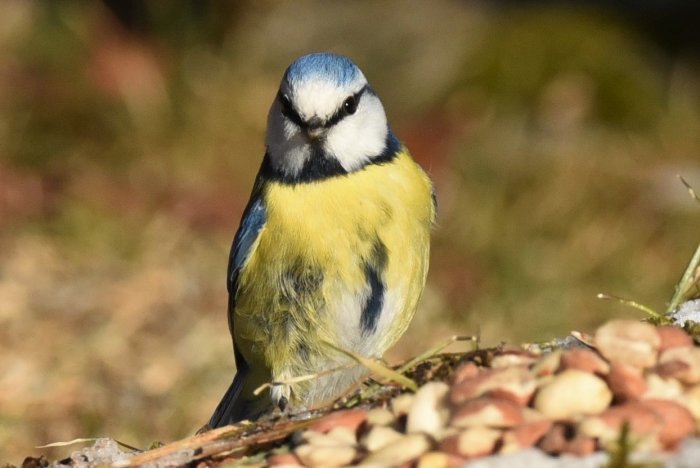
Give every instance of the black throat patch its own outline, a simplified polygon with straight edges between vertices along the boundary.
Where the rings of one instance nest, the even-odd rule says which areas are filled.
[[[324,151],[321,142],[311,145],[311,154],[300,171],[296,175],[291,175],[273,166],[268,151],[264,156],[260,170],[260,176],[269,180],[290,185],[315,182],[334,177],[344,176],[348,174],[335,156]],[[371,158],[366,165],[391,162],[398,154],[401,148],[401,144],[389,128],[387,135],[385,146],[381,153]],[[356,170],[361,170],[364,166]]]

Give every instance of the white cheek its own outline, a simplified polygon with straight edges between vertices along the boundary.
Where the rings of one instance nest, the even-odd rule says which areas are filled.
[[[296,175],[301,171],[306,161],[310,155],[310,148],[297,126],[291,122],[282,115],[277,102],[274,103],[269,113],[266,140],[268,152],[272,165],[276,168],[289,175]]]
[[[369,95],[364,97],[357,113],[346,117],[333,127],[329,132],[327,136],[325,147],[328,152],[335,156],[346,171],[354,171],[384,150],[388,131],[387,121],[380,101],[374,96]]]

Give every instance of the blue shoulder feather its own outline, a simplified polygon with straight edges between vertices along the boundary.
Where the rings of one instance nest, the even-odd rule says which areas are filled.
[[[239,273],[246,262],[251,252],[252,247],[257,239],[266,221],[266,213],[263,201],[261,197],[254,194],[243,215],[240,226],[235,236],[231,250],[229,260],[227,279],[227,288],[230,295],[234,297],[237,289],[238,277]]]
[[[235,299],[238,286],[238,279],[240,271],[245,265],[252,251],[254,245],[266,221],[266,212],[260,188],[262,184],[258,177],[249,202],[243,214],[239,228],[234,238],[229,258],[227,277],[227,287],[229,294],[229,304],[228,317],[230,330],[233,336]],[[234,353],[236,364],[236,373],[232,382],[223,398],[215,410],[209,422],[210,428],[215,428],[236,422],[247,417],[244,411],[246,401],[240,398],[250,368],[234,342]]]

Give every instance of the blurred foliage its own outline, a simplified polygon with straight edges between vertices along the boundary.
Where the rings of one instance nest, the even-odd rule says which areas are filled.
[[[700,185],[700,77],[695,57],[666,56],[660,46],[622,20],[599,11],[536,7],[491,9],[468,2],[230,2],[6,2],[0,21],[0,370],[0,459],[18,463],[39,444],[105,434],[138,447],[190,434],[207,419],[233,375],[233,361],[226,323],[224,279],[229,246],[261,157],[267,110],[285,67],[297,56],[316,50],[332,50],[353,56],[382,98],[396,131],[436,181],[440,205],[429,283],[412,328],[388,358],[394,360],[416,354],[454,334],[480,334],[483,342],[541,340],[592,327],[613,315],[638,316],[635,311],[594,299],[598,291],[626,296],[663,310],[696,243],[700,224],[697,208],[675,176],[679,172],[697,189]]]

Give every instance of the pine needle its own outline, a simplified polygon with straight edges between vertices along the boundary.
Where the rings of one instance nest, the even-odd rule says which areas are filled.
[[[700,198],[697,194],[693,188],[681,175],[677,175],[677,176],[683,185],[685,186],[689,193],[692,198],[698,202],[700,202]]]
[[[64,447],[72,445],[87,443],[92,443],[96,442],[99,438],[78,438],[68,441],[62,441],[34,447],[40,449],[47,448]],[[114,440],[117,444],[121,446],[130,450],[137,451],[142,451],[137,448],[124,443],[117,440]]]
[[[653,309],[643,304],[637,302],[633,300],[620,297],[603,293],[599,293],[597,296],[598,299],[608,300],[612,300],[622,304],[628,306],[635,308],[643,312],[653,319],[663,323],[667,322],[668,320],[665,316],[657,312]]]
[[[412,380],[398,372],[388,367],[375,359],[365,357],[347,350],[338,347],[330,343],[326,342],[325,344],[334,349],[348,356],[374,373],[389,381],[392,381],[401,385],[415,392],[418,388],[417,384]]]
[[[700,243],[694,253],[679,282],[676,286],[675,291],[667,310],[667,314],[673,311],[683,302],[685,293],[697,282],[696,273],[700,264]]]
[[[278,385],[290,385],[296,383],[313,380],[326,375],[345,370],[352,368],[355,364],[347,364],[345,365],[315,373],[294,377],[287,379],[276,381],[266,383],[256,388],[253,393],[256,396],[266,389]]]
[[[474,341],[478,345],[478,337],[474,336],[462,336],[454,335],[445,342],[434,347],[409,360],[398,368],[397,371],[402,374],[408,370],[414,367],[419,363],[432,358],[450,345],[458,341]]]

